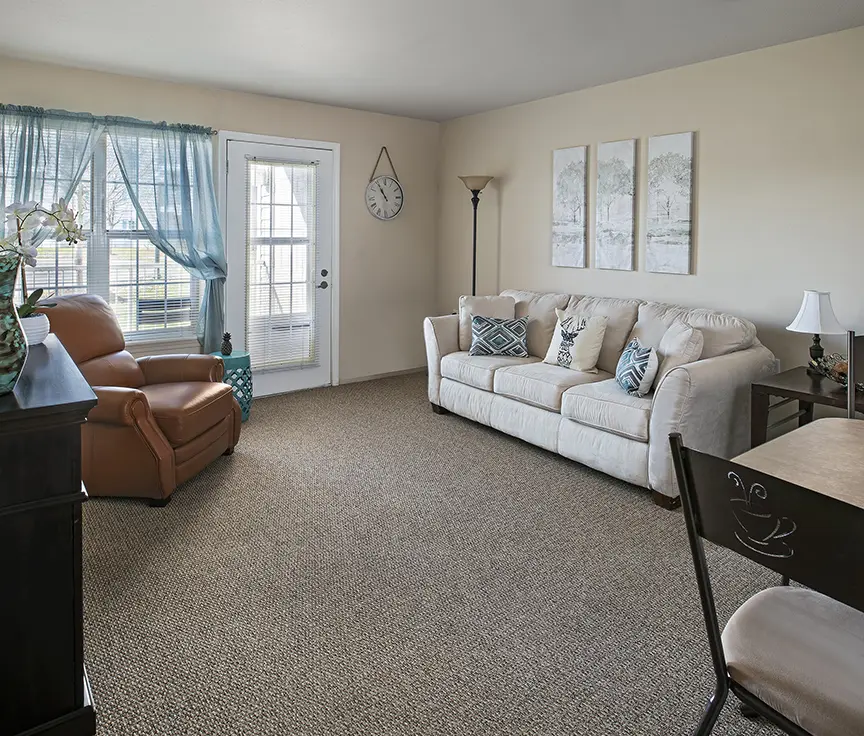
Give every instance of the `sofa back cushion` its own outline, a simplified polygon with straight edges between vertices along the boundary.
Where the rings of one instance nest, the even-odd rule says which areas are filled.
[[[749,348],[753,345],[756,338],[756,327],[747,320],[727,314],[706,309],[698,308],[693,309],[685,307],[653,302],[640,305],[638,319],[632,331],[630,338],[638,338],[643,345],[658,347],[666,331],[675,321],[680,319],[703,333],[703,344],[701,358],[705,359]]]
[[[472,339],[472,320],[474,316],[480,316],[501,319],[514,319],[515,301],[512,297],[500,296],[460,296],[459,305],[459,347],[462,352],[470,350]]]
[[[501,292],[501,296],[507,296],[515,299],[515,318],[528,316],[528,337],[527,342],[529,354],[533,356],[543,358],[547,353],[557,321],[555,309],[565,309],[571,297],[565,294],[554,294],[515,290],[506,290]]]
[[[600,315],[608,318],[605,334],[597,365],[600,370],[614,374],[621,355],[636,321],[641,300],[623,299],[574,295],[570,299],[567,309],[567,313],[576,313],[586,317]]]

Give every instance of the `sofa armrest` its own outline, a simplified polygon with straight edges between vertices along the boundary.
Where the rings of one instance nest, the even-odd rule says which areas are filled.
[[[223,379],[224,365],[221,357],[201,354],[189,354],[185,355],[171,355],[151,356],[140,358],[137,361],[144,375],[146,385],[166,383],[191,382],[219,382]]]
[[[665,376],[655,393],[649,431],[650,438],[648,475],[650,488],[672,498],[678,495],[668,438],[671,432],[680,432],[687,447],[725,458],[733,457],[749,448],[750,406],[750,384],[777,372],[778,366],[774,355],[757,341],[755,345],[745,350],[694,362],[674,369]]]
[[[428,317],[424,319],[424,336],[427,356],[428,376],[428,394],[430,402],[436,405],[440,404],[440,384],[441,380],[440,361],[445,355],[459,351],[459,326],[458,315],[446,315],[437,317]]]
[[[119,387],[92,387],[99,403],[88,413],[88,421],[121,426],[133,426],[139,418],[144,418],[150,415],[149,403],[145,394],[141,391],[133,388]]]

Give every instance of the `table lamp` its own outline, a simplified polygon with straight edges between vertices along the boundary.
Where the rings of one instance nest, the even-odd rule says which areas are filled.
[[[840,325],[833,310],[829,292],[822,292],[810,290],[805,290],[803,300],[799,311],[792,323],[785,329],[795,332],[813,334],[813,342],[809,349],[810,360],[820,360],[824,354],[824,350],[821,345],[820,334],[845,334],[846,330]],[[812,371],[808,364],[808,373],[819,375]]]
[[[473,206],[473,249],[472,272],[472,295],[476,295],[477,248],[477,210],[480,199],[480,194],[485,187],[494,177],[490,176],[459,176],[458,178],[463,182],[472,195],[471,201]]]

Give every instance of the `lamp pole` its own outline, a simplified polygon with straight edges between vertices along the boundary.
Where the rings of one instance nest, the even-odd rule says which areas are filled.
[[[477,215],[481,192],[493,177],[489,176],[460,176],[459,178],[471,193],[471,199],[473,210],[473,230],[472,253],[472,296],[476,295],[477,267],[477,228],[478,224]]]
[[[475,189],[471,190],[472,196],[471,200],[473,207],[473,236],[472,275],[472,296],[476,296],[477,261],[477,212],[480,199],[480,190]]]

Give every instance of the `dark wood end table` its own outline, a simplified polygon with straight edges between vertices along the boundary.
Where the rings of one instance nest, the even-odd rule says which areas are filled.
[[[847,409],[847,392],[845,388],[827,378],[810,375],[804,366],[785,371],[751,384],[751,448],[766,443],[768,430],[797,418],[800,427],[813,421],[815,404]],[[798,411],[769,425],[769,412],[794,401],[798,401]],[[864,413],[864,395],[858,395],[855,408]],[[781,400],[772,404],[769,400],[771,396],[779,397]]]

